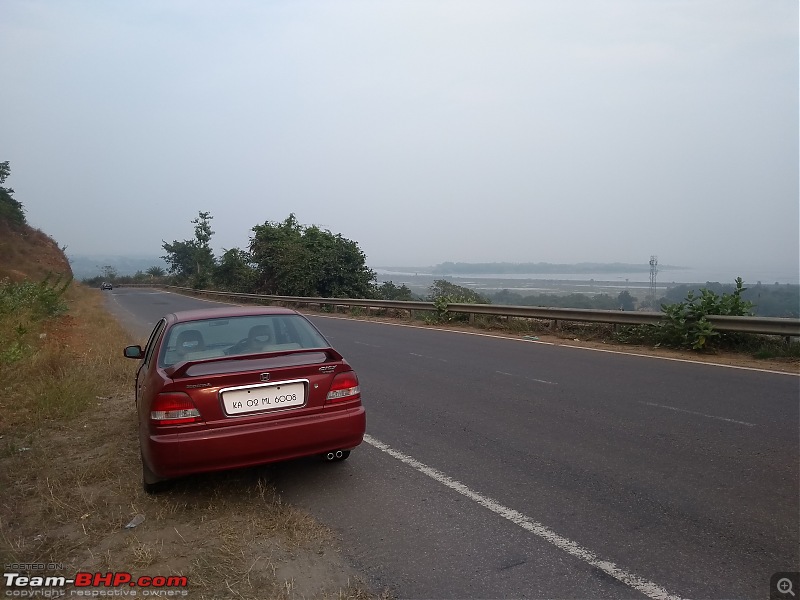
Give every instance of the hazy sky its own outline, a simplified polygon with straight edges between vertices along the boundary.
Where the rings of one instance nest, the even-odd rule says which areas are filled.
[[[303,224],[315,224],[358,242],[370,265],[424,265],[447,261],[645,262],[655,253],[662,264],[767,267],[798,271],[800,217],[798,189],[798,0],[411,0],[353,1],[1,0],[0,5],[0,161],[10,160],[9,184],[26,208],[29,222],[54,237],[71,254],[163,254],[162,241],[191,239],[198,210],[212,212],[215,249],[247,248],[253,225],[282,220],[292,211]]]

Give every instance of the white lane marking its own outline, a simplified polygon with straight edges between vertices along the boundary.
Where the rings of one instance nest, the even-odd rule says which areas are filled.
[[[214,304],[230,305],[243,306],[240,304],[232,301],[228,302],[223,299],[214,299],[204,298],[197,296],[188,296],[188,297],[201,301]],[[176,311],[181,309],[175,309]]]
[[[743,425],[753,427],[757,425],[757,424],[746,422],[718,416],[706,414],[670,406],[647,402],[639,401],[641,403],[650,406],[657,407],[704,417]]]
[[[445,359],[437,358],[425,355],[414,353],[409,353],[410,355],[431,360],[438,360],[442,362],[449,362]]]
[[[165,290],[154,293],[161,293],[178,295],[209,303],[216,304],[241,306],[243,304],[232,301],[227,301],[221,298],[216,300],[202,297],[194,295],[183,294],[179,292],[173,292]],[[174,313],[183,309],[173,309]]]
[[[540,383],[551,385],[558,385],[558,383],[540,379],[530,378],[526,377],[526,379]]]
[[[358,341],[354,341],[355,344],[375,348],[381,348],[381,346],[376,345],[362,342]]]
[[[618,567],[615,563],[603,560],[589,550],[582,547],[577,543],[558,534],[542,524],[513,509],[506,507],[494,500],[470,489],[466,485],[423,463],[390,447],[365,433],[364,441],[429,477],[539,537],[550,544],[600,570],[628,586],[655,600],[680,600],[681,597],[671,594],[667,590],[656,584]]]
[[[337,317],[326,315],[311,314],[310,316],[324,318],[354,321],[391,326],[412,328],[484,337],[528,343],[555,346],[574,349],[645,358],[686,363],[700,365],[781,375],[800,377],[800,373],[789,372],[708,362],[693,360],[659,356],[606,349],[593,348],[548,342],[528,340],[514,337],[446,329],[377,321],[368,321],[343,317]]]
[[[119,308],[132,316],[134,321],[138,323],[139,317],[139,316],[131,311],[131,310],[121,304],[117,298],[115,294],[112,298]]]
[[[552,385],[559,385],[555,382],[528,377],[523,376],[523,378],[527,380],[545,384]],[[511,376],[515,376],[514,374],[501,371],[497,371],[495,372],[502,375]]]

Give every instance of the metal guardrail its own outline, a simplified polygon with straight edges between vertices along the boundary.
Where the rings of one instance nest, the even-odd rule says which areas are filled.
[[[454,313],[466,313],[473,319],[475,315],[486,315],[548,320],[557,323],[563,321],[606,323],[616,325],[655,325],[663,321],[663,313],[657,312],[623,311],[498,305],[453,303],[447,305],[447,311]],[[198,294],[231,298],[310,305],[325,305],[349,307],[355,306],[368,308],[391,309],[410,311],[437,311],[432,302],[418,301],[393,301],[364,299],[281,296],[204,290],[159,284],[124,284],[128,287],[157,287]],[[707,318],[718,331],[776,335],[788,337],[800,336],[800,319],[765,317],[749,317],[712,315]]]
[[[633,325],[646,324],[655,325],[663,321],[664,314],[659,312],[627,311],[557,308],[539,308],[519,306],[508,306],[457,304],[450,304],[447,309],[454,312],[468,312],[476,314],[499,315],[557,320],[608,323]],[[783,318],[710,315],[706,318],[719,331],[765,334],[787,336],[800,336],[800,319],[789,319]]]

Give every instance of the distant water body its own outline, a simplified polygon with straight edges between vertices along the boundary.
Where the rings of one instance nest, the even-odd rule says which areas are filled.
[[[656,278],[659,285],[670,284],[718,282],[733,284],[738,276],[743,278],[745,285],[753,285],[759,282],[766,284],[800,284],[800,272],[770,269],[702,269],[686,268],[688,269],[659,270]],[[375,271],[384,281],[394,276],[417,276],[454,279],[498,279],[583,281],[624,282],[649,282],[649,272],[608,272],[586,273],[541,273],[521,274],[517,273],[477,274],[464,273],[443,275],[439,273],[400,271],[377,267]]]

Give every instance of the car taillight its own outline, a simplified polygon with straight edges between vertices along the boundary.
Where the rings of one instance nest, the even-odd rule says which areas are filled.
[[[153,423],[157,425],[171,425],[192,423],[201,421],[200,413],[188,395],[182,392],[174,392],[170,393],[159,393],[151,406],[150,418]]]
[[[333,403],[347,400],[351,400],[360,398],[360,389],[358,379],[354,371],[348,371],[335,376],[328,393],[326,403]]]

